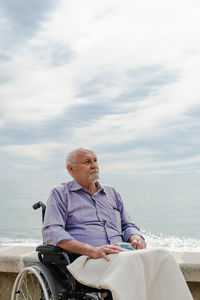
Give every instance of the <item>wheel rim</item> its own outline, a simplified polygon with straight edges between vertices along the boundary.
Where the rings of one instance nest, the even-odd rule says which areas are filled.
[[[13,290],[12,299],[17,300],[50,300],[52,299],[50,290],[47,291],[46,285],[47,286],[48,286],[47,282],[45,285],[45,279],[35,268],[31,267],[26,267],[26,268],[22,270],[18,276],[19,280],[16,280],[16,286],[14,286]]]

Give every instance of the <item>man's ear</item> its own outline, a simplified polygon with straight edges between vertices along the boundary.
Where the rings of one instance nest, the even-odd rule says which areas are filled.
[[[71,165],[67,165],[67,169],[70,174],[74,173],[73,172],[73,169]]]

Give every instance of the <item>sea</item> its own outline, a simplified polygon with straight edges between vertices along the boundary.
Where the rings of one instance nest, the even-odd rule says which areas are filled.
[[[129,178],[119,179],[116,175],[111,179],[104,177],[106,183],[112,185],[120,192],[126,209],[136,225],[140,227],[147,243],[148,247],[165,247],[172,251],[184,251],[195,252],[200,251],[200,187],[198,179],[178,178]],[[21,180],[9,181],[0,181],[0,245],[29,245],[36,246],[42,243],[41,227],[42,225],[42,214],[41,209],[33,210],[32,205],[39,201],[46,203],[51,189],[59,183],[51,180],[39,180],[35,179],[32,181]]]

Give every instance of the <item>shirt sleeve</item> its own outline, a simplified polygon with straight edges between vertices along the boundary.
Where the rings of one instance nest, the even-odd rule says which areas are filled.
[[[121,214],[121,221],[122,229],[123,239],[126,243],[127,242],[130,236],[134,234],[139,235],[143,238],[143,237],[139,228],[133,223],[131,218],[127,212],[126,211],[124,207],[123,202],[119,193],[116,192],[117,203],[119,210]]]
[[[47,202],[44,221],[42,230],[43,238],[44,243],[56,246],[59,242],[64,241],[75,239],[65,230],[65,226],[66,222],[68,216],[67,203],[66,197],[67,195],[59,191],[55,188],[51,192]]]

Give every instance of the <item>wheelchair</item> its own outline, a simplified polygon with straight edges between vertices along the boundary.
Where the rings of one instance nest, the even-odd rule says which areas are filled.
[[[28,264],[20,271],[15,281],[12,292],[11,300],[111,300],[113,299],[110,291],[105,289],[98,289],[80,284],[72,275],[68,270],[66,266],[75,260],[79,255],[68,252],[57,246],[42,244],[37,247],[36,250],[38,254],[39,261]],[[42,222],[44,219],[46,206],[42,202],[38,202],[33,205],[33,209],[42,208]]]

